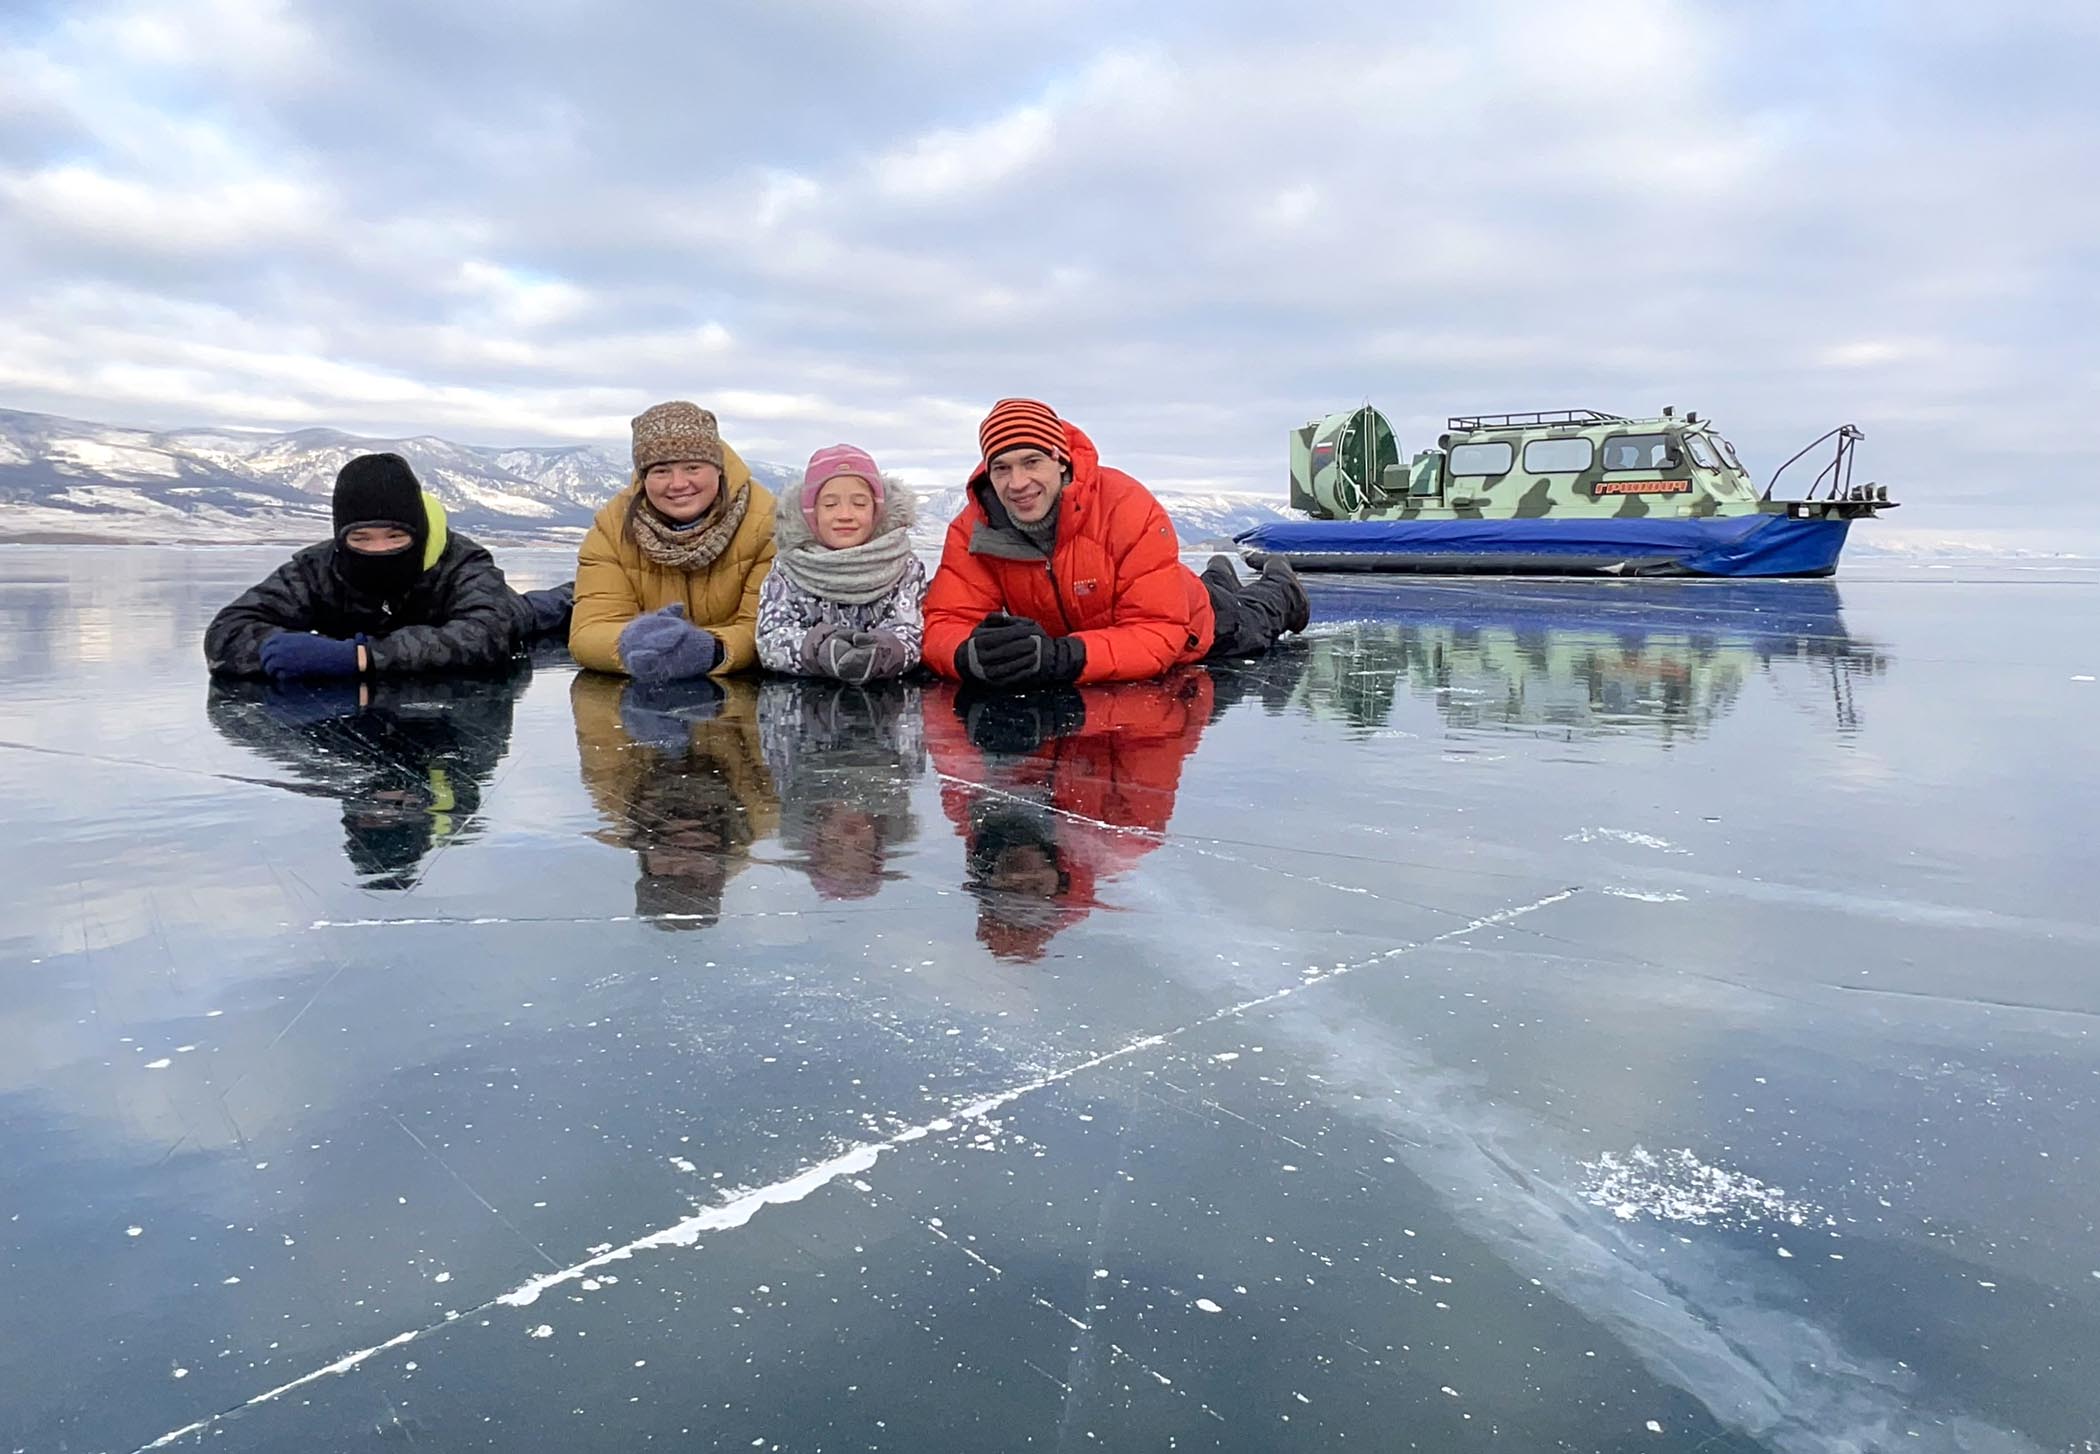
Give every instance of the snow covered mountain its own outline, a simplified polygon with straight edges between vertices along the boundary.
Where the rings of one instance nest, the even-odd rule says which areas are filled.
[[[572,538],[629,478],[625,454],[591,445],[502,448],[464,445],[433,436],[387,439],[316,427],[285,433],[224,428],[152,431],[0,409],[0,539],[226,543],[319,539],[330,533],[329,497],[337,470],[354,454],[386,450],[403,455],[461,528],[493,537]],[[1185,545],[1197,547],[1286,512],[1258,497],[1206,493],[1162,495]],[[917,539],[937,551],[945,524],[961,506],[963,490],[958,485],[923,496]],[[792,466],[751,460],[754,477],[776,489],[800,473]]]
[[[1162,491],[1157,492],[1174,525],[1184,551],[1227,544],[1234,534],[1266,521],[1304,518],[1266,497],[1226,492]],[[920,492],[919,521],[913,537],[928,554],[939,550],[947,525],[963,507],[965,491],[961,485]]]

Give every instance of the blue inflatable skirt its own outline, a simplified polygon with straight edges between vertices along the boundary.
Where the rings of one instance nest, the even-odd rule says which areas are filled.
[[[1239,534],[1235,542],[1254,557],[1281,556],[1298,569],[1444,573],[1685,575],[1719,577],[1815,577],[1832,575],[1847,537],[1849,520],[1763,515],[1689,519],[1583,519],[1550,517],[1515,519],[1270,522]]]

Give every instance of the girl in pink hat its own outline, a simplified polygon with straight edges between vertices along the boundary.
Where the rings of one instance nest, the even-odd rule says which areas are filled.
[[[884,482],[871,456],[854,446],[839,444],[815,452],[800,486],[786,490],[776,516],[776,563],[761,587],[756,644],[761,663],[771,670],[805,676],[823,676],[857,684],[901,675],[919,663],[926,572],[913,550],[908,531],[916,515],[910,490]]]

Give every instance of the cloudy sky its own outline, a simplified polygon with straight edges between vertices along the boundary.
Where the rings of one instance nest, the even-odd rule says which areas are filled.
[[[1039,394],[1090,430],[1110,458],[1159,485],[1280,490],[1287,427],[1368,397],[1420,448],[1447,412],[1579,405],[1633,413],[1672,403],[1716,416],[1759,468],[1845,417],[1868,429],[1867,472],[1940,506],[2075,489],[2093,448],[2073,435],[2100,389],[2099,5],[2062,3],[1526,1],[1434,7],[801,0],[746,4],[237,0],[17,0],[0,7],[0,405],[133,424],[326,425],[490,443],[624,439],[627,417],[664,396],[707,402],[746,453],[785,461],[844,437],[914,479],[949,480],[969,457],[976,417],[1000,393]]]

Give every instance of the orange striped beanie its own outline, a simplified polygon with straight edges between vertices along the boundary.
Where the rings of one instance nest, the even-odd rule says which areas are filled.
[[[1057,414],[1047,405],[1032,399],[1008,398],[996,402],[978,428],[984,466],[999,454],[1016,448],[1033,447],[1059,458],[1068,457],[1063,425]]]

